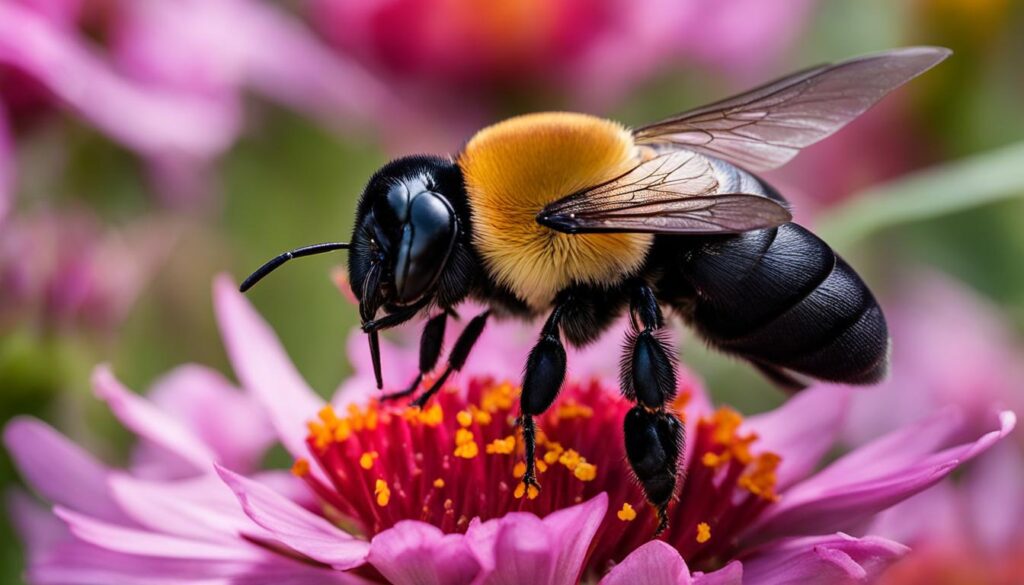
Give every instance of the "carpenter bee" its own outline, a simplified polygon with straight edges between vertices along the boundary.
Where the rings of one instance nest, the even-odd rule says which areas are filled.
[[[446,323],[458,304],[470,298],[489,308],[466,325],[436,380],[412,402],[422,407],[465,362],[489,318],[546,318],[523,371],[520,420],[527,470],[520,489],[532,498],[539,489],[535,472],[535,420],[555,401],[567,371],[563,340],[578,347],[593,341],[627,309],[632,323],[621,357],[621,390],[635,405],[624,418],[626,457],[659,517],[659,532],[667,526],[666,510],[678,486],[677,467],[683,452],[683,426],[669,407],[676,391],[675,353],[663,334],[666,307],[695,329],[711,346],[747,361],[781,387],[797,391],[813,379],[852,384],[874,384],[886,375],[889,340],[885,319],[871,292],[853,269],[816,235],[792,221],[786,199],[754,173],[780,167],[804,148],[836,132],[891,91],[942,61],[951,53],[943,48],[917,47],[889,51],[804,70],[742,94],[635,129],[608,120],[577,113],[539,113],[512,118],[478,131],[454,157],[410,156],[390,162],[373,175],[359,200],[351,243],[325,243],[299,248],[273,258],[244,281],[242,292],[291,258],[348,248],[349,276],[368,338],[378,387],[383,388],[377,332],[421,316],[427,317],[421,338],[419,376],[387,399],[414,395],[439,360]]]

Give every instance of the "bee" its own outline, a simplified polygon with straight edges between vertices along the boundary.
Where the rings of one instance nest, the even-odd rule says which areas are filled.
[[[627,310],[632,325],[622,350],[620,383],[623,396],[636,403],[623,420],[627,460],[659,517],[658,533],[667,527],[667,507],[677,491],[684,436],[683,424],[670,407],[676,392],[676,353],[665,336],[666,308],[694,328],[710,346],[747,361],[781,387],[797,391],[814,379],[849,384],[873,384],[887,375],[889,342],[886,320],[873,295],[857,273],[821,239],[793,221],[786,199],[755,173],[780,167],[808,146],[833,134],[891,91],[947,58],[950,50],[912,46],[803,70],[739,95],[638,128],[580,113],[538,113],[511,118],[478,131],[455,156],[409,156],[387,163],[371,177],[359,201],[351,242],[308,245],[273,258],[242,282],[243,292],[291,258],[347,249],[349,277],[370,347],[377,387],[383,388],[378,333],[419,316],[427,317],[420,343],[419,374],[403,389],[385,397],[392,399],[414,395],[439,362],[446,323],[461,302],[474,299],[488,308],[470,320],[451,349],[444,369],[411,404],[422,406],[462,367],[490,318],[545,319],[523,370],[520,419],[527,468],[518,491],[534,498],[539,489],[535,469],[535,419],[554,403],[567,372],[564,342],[581,347],[593,341]]]

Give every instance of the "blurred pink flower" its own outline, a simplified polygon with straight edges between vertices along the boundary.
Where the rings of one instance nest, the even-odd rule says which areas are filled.
[[[918,273],[909,278],[886,308],[894,341],[891,379],[881,386],[861,393],[852,403],[847,438],[853,444],[869,436],[889,431],[907,417],[918,417],[955,408],[961,419],[958,426],[968,433],[985,427],[996,409],[1024,407],[1020,381],[1024,375],[1024,361],[1019,344],[999,317],[997,311],[964,286],[938,273]],[[1024,581],[1024,442],[1019,433],[965,467],[958,480],[948,480],[882,514],[871,530],[914,546],[915,554],[896,566],[881,582],[890,585],[921,583],[949,584],[971,582],[1011,585]]]
[[[86,331],[109,332],[119,324],[170,246],[171,227],[156,220],[140,221],[119,231],[104,231],[92,215],[84,211],[66,211],[14,216],[0,229],[0,330],[19,324],[26,324],[46,330],[73,328]]]
[[[315,116],[333,126],[402,123],[405,110],[390,91],[355,64],[338,58],[323,46],[299,22],[267,4],[252,0],[120,0],[100,3],[105,12],[102,48],[81,30],[83,9],[98,2],[7,2],[0,4],[0,82],[0,100],[22,106],[11,114],[18,120],[41,103],[61,106],[145,159],[171,196],[193,198],[206,188],[199,179],[206,164],[229,148],[243,128],[241,91],[248,88],[287,106]]]
[[[959,445],[948,439],[959,430],[945,415],[925,420],[858,449],[815,474],[815,465],[830,447],[846,405],[846,390],[822,388],[803,394],[777,410],[745,421],[728,407],[713,411],[698,384],[682,387],[681,416],[689,423],[688,478],[664,541],[647,542],[655,521],[622,465],[621,416],[629,406],[601,380],[574,377],[557,406],[543,418],[543,490],[536,499],[513,497],[516,440],[511,420],[516,389],[509,383],[467,375],[424,411],[337,399],[332,409],[305,384],[271,330],[226,277],[215,284],[215,306],[228,353],[244,392],[237,392],[217,374],[192,367],[173,374],[147,399],[128,391],[104,368],[97,369],[93,385],[123,424],[144,439],[147,448],[176,461],[174,473],[161,473],[159,457],[137,455],[135,471],[112,471],[43,423],[25,418],[10,423],[3,436],[26,481],[55,506],[57,520],[20,495],[15,497],[13,513],[28,543],[31,583],[153,583],[155,575],[167,582],[324,583],[569,583],[605,572],[610,561],[621,561],[604,576],[603,583],[821,583],[867,582],[907,550],[903,545],[877,537],[854,538],[835,531],[856,528],[893,504],[932,485],[1006,435],[1015,424],[1012,413],[1002,413],[998,427]],[[254,468],[268,442],[267,423],[296,461],[290,477]],[[401,356],[388,347],[384,363],[392,365]],[[191,394],[166,402],[177,391]]]
[[[471,0],[394,0],[386,2],[349,2],[342,0],[312,0],[309,18],[331,43],[399,86],[415,91],[430,107],[464,114],[480,110],[482,102],[500,93],[535,93],[539,89],[556,89],[568,94],[579,108],[604,108],[638,83],[678,64],[702,64],[733,72],[749,72],[772,59],[791,42],[807,18],[814,0],[787,0],[770,4],[753,0],[644,0],[636,3],[619,0],[568,0],[488,3]]]

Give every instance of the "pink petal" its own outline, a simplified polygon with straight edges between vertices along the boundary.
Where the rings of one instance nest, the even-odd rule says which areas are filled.
[[[391,528],[380,533],[373,538],[367,560],[391,583],[398,585],[456,585],[471,583],[480,570],[480,565],[468,546],[465,537],[457,534],[445,535],[438,528],[421,522],[405,520],[397,523]]]
[[[835,474],[826,474],[827,480],[824,485],[815,477],[795,486],[784,494],[780,503],[767,511],[745,534],[752,542],[764,542],[770,538],[785,535],[812,534],[852,528],[865,521],[880,511],[886,509],[931,486],[951,473],[953,469],[996,444],[1014,428],[1016,419],[1012,412],[1002,412],[1000,416],[1000,426],[976,440],[931,454],[921,454],[918,446],[907,444],[903,448],[919,456],[911,461],[899,454],[880,453],[881,463],[867,464],[861,470],[851,469],[846,481],[837,481]],[[841,460],[834,465],[850,466],[848,462]],[[878,451],[877,446],[868,446],[869,450]],[[861,458],[856,452],[847,457]],[[882,438],[880,442],[889,443],[889,438]],[[893,434],[901,437],[905,433],[901,431]]]
[[[214,302],[216,315],[228,354],[236,373],[242,384],[264,407],[283,444],[294,457],[308,456],[305,440],[307,434],[306,422],[314,418],[325,403],[306,383],[291,362],[273,331],[238,290],[229,277],[221,275],[214,282]]]
[[[742,585],[744,572],[742,563],[738,561],[733,561],[720,569],[710,573],[706,573],[697,572],[693,574],[693,585]]]
[[[112,71],[84,41],[73,37],[72,33],[54,26],[38,15],[15,4],[0,2],[0,62],[21,69],[34,77],[70,109],[125,146],[144,154],[174,153],[199,158],[208,158],[221,152],[229,146],[239,129],[240,113],[237,102],[210,98],[201,94],[165,91],[131,83]]]
[[[233,492],[217,477],[210,475],[201,476],[194,479],[174,481],[153,481],[141,480],[125,475],[116,475],[110,479],[111,490],[118,503],[138,524],[154,531],[198,540],[236,542],[240,533],[264,538],[269,535],[257,525],[239,508]]]
[[[551,513],[543,519],[543,524],[558,546],[558,556],[555,568],[556,583],[561,582],[567,577],[573,576],[573,583],[581,573],[588,548],[607,511],[608,499],[606,494],[603,492],[584,503]]]
[[[601,585],[629,585],[633,584],[654,585],[688,585],[692,582],[686,563],[674,548],[662,541],[653,540],[636,549],[610,571],[601,581]]]
[[[108,550],[128,554],[167,558],[218,561],[256,561],[267,553],[239,538],[232,544],[217,543],[156,533],[106,522],[59,507],[54,510],[56,515],[67,523],[72,533],[82,540]]]
[[[0,225],[2,225],[12,203],[15,179],[13,142],[7,118],[6,108],[0,102]]]
[[[1010,554],[1014,547],[1024,542],[1024,464],[1024,456],[1018,443],[1007,441],[995,447],[988,453],[979,458],[963,479],[962,484],[967,507],[967,519],[974,529],[971,533],[981,550]]]
[[[761,585],[840,585],[856,583],[872,583],[882,571],[909,551],[907,547],[892,541],[870,536],[859,539],[841,533],[837,535],[787,540],[760,549],[743,561],[743,572],[747,581]]]
[[[92,380],[96,395],[107,402],[112,411],[123,424],[138,435],[168,450],[194,466],[198,471],[207,471],[216,459],[214,452],[195,435],[192,431],[148,401],[124,387],[114,376],[107,365],[101,365],[95,369]]]
[[[56,518],[48,508],[42,506],[34,499],[26,493],[17,488],[12,488],[7,492],[6,507],[11,524],[16,530],[26,549],[26,556],[29,562],[41,557],[60,543],[70,537],[67,527]]]
[[[806,390],[786,402],[783,406],[767,413],[747,419],[749,427],[759,435],[758,448],[774,452],[782,456],[783,462],[778,471],[777,488],[783,489],[808,476],[817,464],[833,445],[842,427],[845,412],[849,403],[849,388],[820,386]]]
[[[243,394],[218,372],[199,365],[185,365],[177,368],[159,379],[146,396],[155,407],[181,423],[213,452],[217,461],[227,467],[245,472],[256,470],[264,453],[273,442],[275,437],[266,415],[260,406],[248,396]],[[166,457],[168,451],[150,443],[144,443],[136,452],[134,459],[148,468],[147,476],[168,478],[182,475],[173,473],[175,459]]]
[[[121,520],[125,517],[109,493],[106,482],[110,471],[87,452],[41,421],[28,417],[17,417],[4,428],[4,442],[25,481],[49,501],[71,509],[78,510],[106,520]]]
[[[540,584],[557,583],[575,583],[575,575],[556,575],[557,549],[560,544],[546,528],[542,520],[531,514],[526,513],[508,514],[500,521],[494,544],[494,570],[482,581],[483,585],[518,585],[524,583]]]
[[[270,532],[278,541],[311,558],[342,570],[349,569],[361,565],[365,562],[370,545],[340,530],[325,519],[312,513],[260,483],[245,478],[217,465],[217,472],[235,494],[247,515],[255,522]]]

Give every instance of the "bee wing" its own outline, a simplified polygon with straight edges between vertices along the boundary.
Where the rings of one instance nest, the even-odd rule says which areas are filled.
[[[789,211],[781,204],[764,196],[751,194],[717,193],[718,182],[707,159],[695,152],[679,150],[662,154],[605,183],[576,192],[545,207],[537,217],[538,223],[565,233],[618,232],[692,234],[736,233],[780,225],[792,219]]]
[[[829,136],[868,109],[888,93],[942,61],[952,52],[948,49],[936,47],[911,47],[863,56],[838,63],[819,66],[780,79],[745,93],[636,129],[634,135],[637,142],[643,144],[680,146],[721,158],[755,171],[763,171],[779,167],[795,156],[801,149]]]

